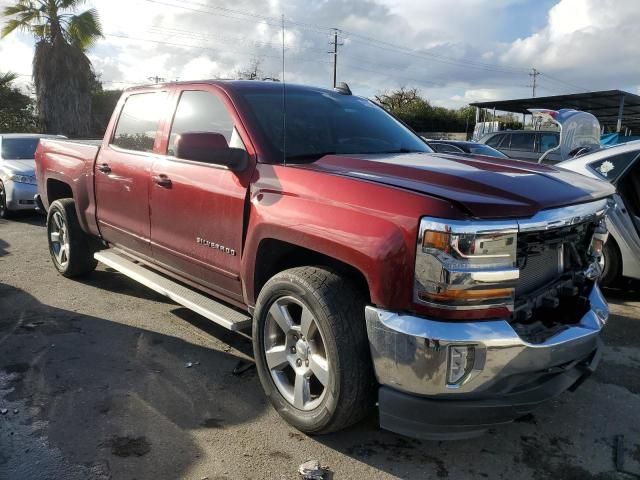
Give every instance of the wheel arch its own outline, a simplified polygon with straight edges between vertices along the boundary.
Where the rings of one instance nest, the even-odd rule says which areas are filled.
[[[370,292],[370,284],[364,273],[357,267],[327,254],[275,238],[263,238],[259,244],[255,256],[255,261],[252,280],[252,287],[249,300],[253,306],[261,290],[268,280],[278,273],[291,268],[306,266],[320,266],[329,268],[341,274],[351,281],[357,290],[369,301],[371,297]]]
[[[59,200],[65,198],[74,198],[73,191],[70,185],[66,182],[53,178],[49,178],[46,182],[46,195],[47,205],[50,206],[54,201]]]

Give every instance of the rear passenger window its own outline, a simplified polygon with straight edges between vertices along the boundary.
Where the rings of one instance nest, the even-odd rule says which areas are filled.
[[[486,143],[486,145],[487,145],[494,148],[498,146],[504,135],[498,134],[499,135],[495,135],[489,139]]]
[[[223,135],[229,147],[245,148],[234,126],[234,121],[223,102],[214,94],[206,91],[184,91],[181,95],[171,130],[167,155],[175,156],[175,145],[179,135],[189,132],[193,133],[198,132],[217,133]]]
[[[153,149],[157,130],[165,108],[166,92],[152,92],[131,95],[127,98],[120,114],[111,144],[124,149],[146,152],[151,152]]]
[[[510,149],[514,150],[527,151],[534,152],[534,143],[535,135],[526,133],[519,133],[517,134],[512,134],[511,137]]]

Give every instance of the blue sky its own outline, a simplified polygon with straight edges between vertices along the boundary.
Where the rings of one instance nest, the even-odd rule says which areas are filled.
[[[640,40],[640,11],[637,0],[381,0],[157,0],[90,0],[83,8],[94,7],[99,11],[105,35],[88,54],[107,88],[120,88],[147,82],[149,77],[157,75],[167,79],[231,78],[257,60],[264,76],[280,76],[281,56],[280,14],[286,16],[286,80],[329,87],[332,76],[331,58],[327,53],[331,27],[341,29],[338,78],[349,83],[355,92],[366,96],[404,86],[417,88],[434,104],[458,108],[472,101],[524,97],[530,94],[528,73],[533,66],[543,73],[538,77],[539,95],[617,88],[638,92],[640,83],[640,64],[637,51]],[[21,82],[28,83],[34,42],[27,34],[14,34],[0,42],[0,71],[11,70],[23,75]],[[12,0],[0,0],[1,6]]]
[[[503,17],[504,19],[500,28],[495,31],[497,41],[502,42],[511,42],[520,37],[530,35],[542,29],[545,25],[547,21],[549,10],[552,6],[558,3],[558,0],[538,0],[511,4],[504,7]]]

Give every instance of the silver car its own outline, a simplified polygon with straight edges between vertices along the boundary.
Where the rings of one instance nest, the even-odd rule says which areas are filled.
[[[610,233],[609,239],[605,245],[602,260],[603,273],[600,284],[610,285],[621,277],[640,279],[640,140],[599,150],[558,164],[556,166],[595,178],[607,180],[616,186],[615,206],[608,214],[607,223]]]
[[[0,218],[8,218],[12,212],[23,210],[35,210],[34,196],[37,192],[34,154],[38,145],[40,138],[61,138],[60,136],[33,134],[0,134]]]

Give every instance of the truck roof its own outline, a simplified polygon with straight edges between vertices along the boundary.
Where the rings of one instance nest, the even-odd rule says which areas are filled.
[[[20,138],[57,138],[62,139],[67,138],[62,135],[41,134],[37,133],[0,133],[0,137],[7,139]]]
[[[156,88],[160,89],[178,85],[180,86],[191,85],[200,85],[207,84],[219,86],[226,90],[241,91],[245,92],[252,91],[265,91],[282,90],[285,84],[277,81],[257,80],[209,79],[197,80],[142,85],[128,88],[124,91],[128,92],[152,88]],[[335,93],[336,91],[331,89],[307,85],[286,83],[286,91],[309,91],[330,92]]]

